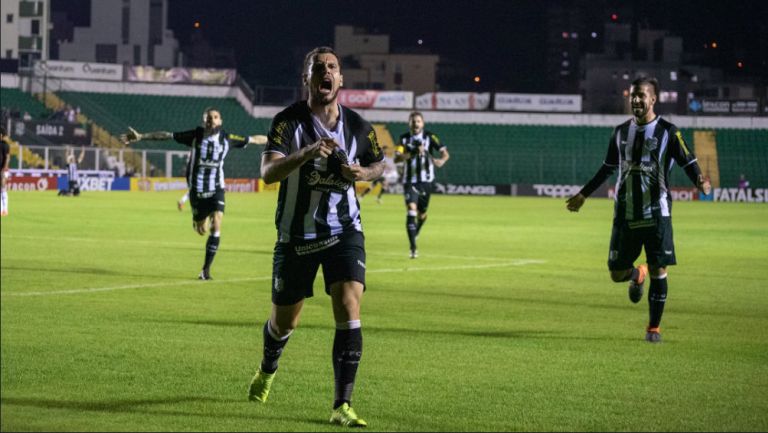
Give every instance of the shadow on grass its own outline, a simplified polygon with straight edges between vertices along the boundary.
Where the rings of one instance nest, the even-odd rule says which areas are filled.
[[[464,328],[435,330],[431,329],[418,329],[364,326],[364,333],[392,333],[400,335],[419,336],[448,336],[479,337],[501,339],[520,339],[537,340],[546,339],[569,340],[607,341],[635,341],[637,338],[621,338],[606,336],[569,335],[554,330],[473,330]],[[161,323],[180,323],[194,325],[224,327],[250,328],[260,330],[263,326],[263,322],[257,321],[210,320],[155,320]],[[301,329],[327,331],[331,337],[334,330],[333,325],[300,324],[297,329],[300,333]]]
[[[122,276],[135,277],[155,278],[158,279],[176,279],[177,277],[171,274],[152,274],[129,272],[123,272],[110,269],[91,267],[48,268],[37,266],[15,266],[13,265],[2,268],[5,270],[29,271],[37,273],[43,272],[81,274],[88,275]]]
[[[54,409],[116,413],[137,413],[151,415],[180,416],[189,416],[203,418],[212,418],[216,419],[225,418],[229,419],[286,421],[286,418],[272,415],[266,415],[264,411],[258,410],[264,406],[251,403],[244,399],[240,400],[230,399],[220,399],[205,397],[173,397],[153,399],[148,399],[101,401],[76,401],[30,398],[1,397],[0,402],[4,405],[12,405],[48,409]],[[249,414],[234,412],[223,412],[218,410],[214,413],[201,413],[198,409],[182,410],[171,410],[159,408],[152,408],[152,406],[185,404],[183,403],[201,403],[246,404],[250,406],[253,412]],[[291,421],[311,423],[322,423],[318,419],[306,417],[302,418],[291,415]]]
[[[223,245],[219,251],[226,251],[227,253],[248,254],[268,255],[272,256],[274,252],[272,249],[259,249],[235,247]],[[207,236],[201,236],[201,241],[199,246],[185,246],[159,245],[153,248],[157,249],[183,250],[200,251],[205,251]]]

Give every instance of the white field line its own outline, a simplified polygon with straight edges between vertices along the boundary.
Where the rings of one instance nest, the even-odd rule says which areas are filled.
[[[201,284],[198,280],[186,280],[175,282],[140,284],[95,288],[75,289],[48,291],[41,291],[17,293],[4,293],[0,294],[3,297],[27,297],[61,295],[66,295],[103,292],[148,288],[181,286]],[[519,259],[500,263],[495,263],[479,265],[472,265],[424,267],[414,267],[379,269],[374,269],[366,273],[373,273],[414,272],[456,270],[467,269],[465,270],[523,266],[531,264],[542,264],[546,262],[545,260],[532,259]],[[271,277],[263,276],[256,277],[216,280],[213,281],[216,283],[227,283],[271,280]]]

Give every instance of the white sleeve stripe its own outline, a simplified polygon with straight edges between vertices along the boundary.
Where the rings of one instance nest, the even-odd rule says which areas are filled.
[[[682,167],[684,168],[698,161],[696,160],[698,159],[694,159],[684,166]]]
[[[283,156],[287,156],[286,154],[280,151],[276,150],[266,150],[261,153],[277,153]]]

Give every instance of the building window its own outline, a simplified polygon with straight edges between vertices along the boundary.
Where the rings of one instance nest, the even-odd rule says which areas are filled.
[[[163,0],[150,0],[149,11],[149,45],[159,45],[163,43]]]
[[[8,59],[13,58],[13,50],[11,49],[7,49],[5,55],[6,53],[5,57]]]
[[[9,23],[13,23],[14,17],[14,15],[12,14],[7,14],[6,17],[6,22]]]
[[[96,44],[95,51],[96,62],[105,63],[117,63],[117,46],[114,44]]]
[[[134,45],[133,54],[133,64],[136,65],[140,65],[142,64],[141,59],[141,46],[139,45]]]
[[[128,44],[130,37],[130,3],[125,1],[124,1],[122,6],[121,27],[121,35],[123,44]]]
[[[34,35],[39,35],[40,33],[40,21],[36,19],[32,19],[34,20],[31,20],[31,34]]]

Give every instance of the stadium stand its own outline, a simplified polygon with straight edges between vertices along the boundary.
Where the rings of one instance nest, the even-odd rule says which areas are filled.
[[[234,134],[267,134],[272,119],[256,119],[250,116],[234,98],[218,98],[98,93],[70,92],[58,92],[58,96],[71,105],[77,106],[92,120],[106,129],[115,136],[125,132],[129,125],[142,132],[162,130],[174,132],[192,129],[201,123],[203,110],[208,107],[217,107],[221,112],[224,123],[224,129]],[[259,178],[261,148],[257,146],[250,146],[246,150],[232,149],[227,159],[226,172],[227,177]],[[138,142],[130,146],[135,149],[156,149],[186,151],[188,147],[171,141],[164,142]],[[158,167],[164,167],[164,155],[150,155],[151,163]],[[182,176],[183,164],[174,164],[174,176]]]
[[[45,106],[29,94],[13,88],[0,88],[0,105],[10,113],[18,113],[20,117],[25,112],[29,113],[33,119],[45,118],[51,113]]]
[[[459,184],[499,184],[516,183],[583,184],[595,173],[603,159],[612,127],[602,126],[560,126],[451,123],[430,122],[426,128],[437,134],[450,149],[451,161],[438,171],[438,181]],[[179,131],[189,129],[199,124],[202,111],[212,105],[221,109],[226,131],[241,134],[266,134],[271,122],[271,118],[254,118],[233,98],[151,95],[61,91],[56,94],[63,102],[80,107],[83,114],[98,127],[115,137],[124,132],[129,125],[143,132],[157,130]],[[696,138],[708,135],[695,133],[707,132],[714,139],[715,151],[711,152],[702,147],[702,167],[713,166],[724,187],[734,186],[742,172],[755,186],[768,185],[768,129],[705,129],[683,128],[681,133],[696,153]],[[245,150],[232,149],[227,165],[227,177],[259,177],[261,147],[252,146]],[[47,111],[37,100],[18,90],[3,88],[3,106],[11,103],[38,113]],[[405,122],[373,122],[388,152],[390,140],[396,140],[408,127]],[[154,149],[186,151],[186,147],[177,143],[139,142],[131,146],[135,149]],[[682,171],[674,169],[670,181],[673,186],[689,187],[690,183]],[[164,155],[152,154],[147,157],[155,167],[165,167]],[[182,176],[183,164],[174,162],[174,176]]]

